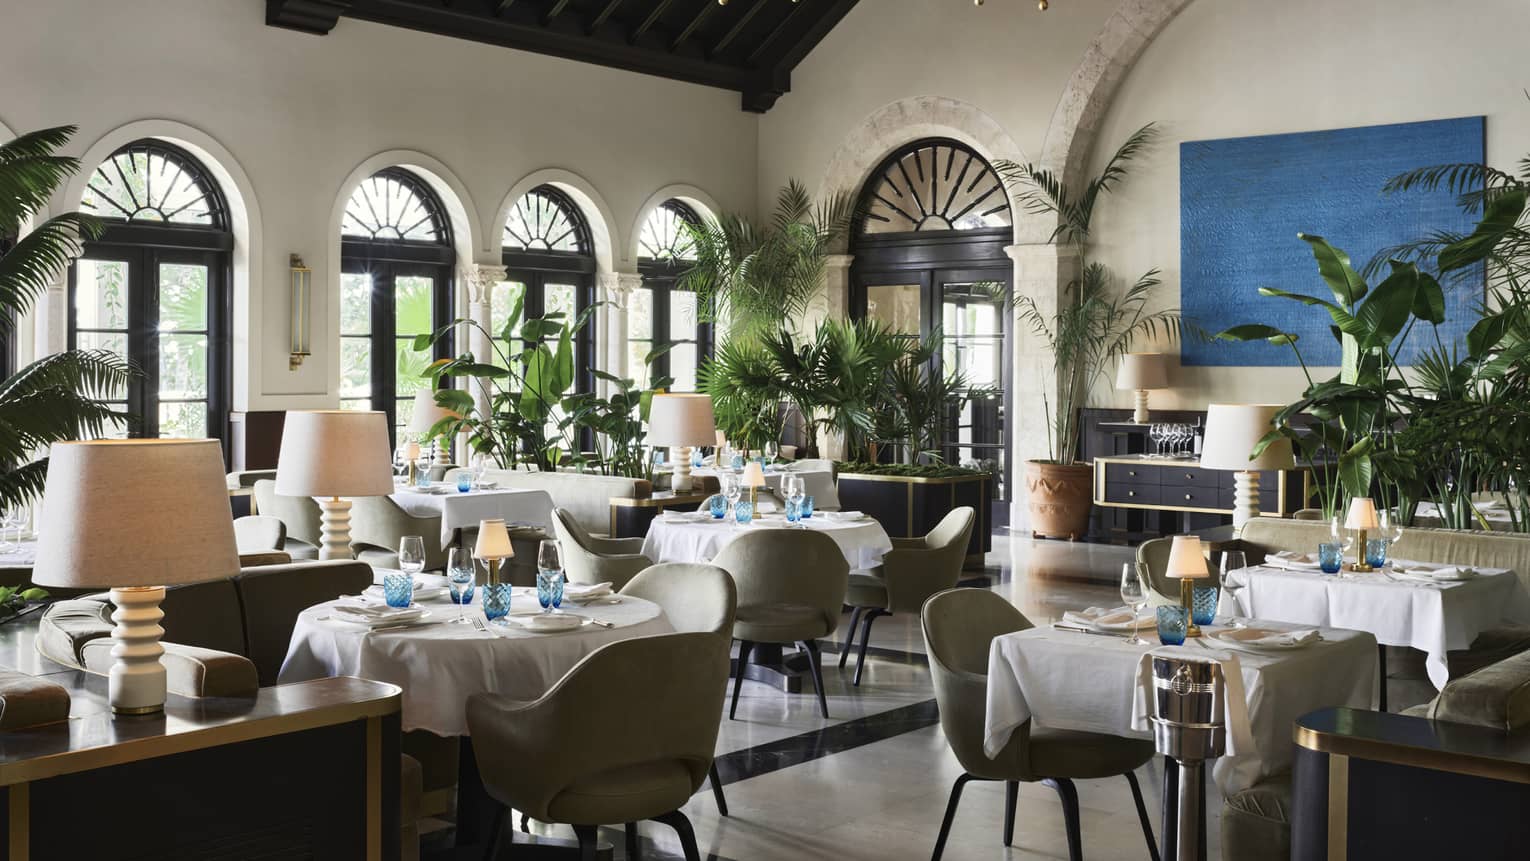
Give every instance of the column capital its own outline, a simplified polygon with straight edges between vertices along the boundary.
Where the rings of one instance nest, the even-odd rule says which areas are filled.
[[[1005,254],[1018,263],[1031,263],[1052,260],[1067,260],[1076,259],[1082,254],[1077,245],[1062,245],[1052,242],[1039,242],[1008,245],[1004,247]]]
[[[467,288],[469,304],[484,304],[489,302],[490,292],[496,284],[505,280],[507,276],[506,266],[495,264],[475,264],[460,265],[458,272],[459,276]]]
[[[605,291],[619,306],[624,306],[628,296],[642,285],[642,275],[634,272],[600,272],[597,277],[599,287]]]
[[[851,265],[854,259],[854,255],[848,254],[830,254],[825,256],[825,265],[826,269],[833,270],[848,269]]]

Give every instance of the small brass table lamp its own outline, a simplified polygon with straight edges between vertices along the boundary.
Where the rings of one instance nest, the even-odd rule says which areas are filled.
[[[504,519],[486,519],[480,521],[474,552],[474,556],[485,561],[487,568],[487,576],[486,585],[497,585],[500,581],[499,568],[501,560],[514,557],[514,551]]]
[[[1356,561],[1348,565],[1347,569],[1353,572],[1369,572],[1374,569],[1367,563],[1367,530],[1380,529],[1378,513],[1374,501],[1368,497],[1356,497],[1351,500],[1345,523],[1345,528],[1359,531],[1355,545],[1356,551]]]
[[[1203,553],[1201,539],[1194,535],[1178,535],[1173,537],[1165,576],[1180,580],[1180,601],[1191,617],[1187,624],[1186,638],[1201,636],[1201,631],[1194,621],[1193,593],[1195,580],[1210,578],[1206,558]]]

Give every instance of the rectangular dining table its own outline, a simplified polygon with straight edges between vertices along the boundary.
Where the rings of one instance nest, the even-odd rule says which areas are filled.
[[[553,499],[544,489],[476,489],[464,492],[445,485],[434,485],[447,488],[443,491],[427,491],[406,487],[400,488],[389,496],[410,515],[418,517],[441,517],[441,547],[451,546],[458,529],[476,529],[480,520],[502,518],[509,526],[528,525],[552,531]]]
[[[1238,570],[1237,576],[1245,585],[1234,592],[1223,588],[1219,601],[1219,614],[1279,620],[1296,624],[1361,630],[1372,634],[1381,646],[1410,647],[1425,653],[1428,677],[1437,690],[1449,681],[1448,651],[1468,648],[1481,632],[1505,625],[1530,625],[1530,595],[1514,572],[1497,568],[1477,568],[1477,575],[1465,580],[1433,583],[1404,579],[1387,570],[1325,574],[1320,571],[1262,565]],[[1399,559],[1395,564],[1406,567],[1409,563]]]
[[[1004,748],[1013,732],[1029,719],[1044,727],[1150,739],[1152,732],[1145,722],[1142,665],[1145,653],[1163,648],[1150,630],[1144,638],[1152,642],[1133,645],[1123,636],[1074,632],[1046,625],[995,637],[990,647],[984,748],[991,756]],[[1209,637],[1192,638],[1175,650],[1202,657],[1235,658],[1244,696],[1243,709],[1228,709],[1229,718],[1246,724],[1227,726],[1229,739],[1246,739],[1215,762],[1211,775],[1224,794],[1231,794],[1290,767],[1292,759],[1291,726],[1301,715],[1331,706],[1372,707],[1375,687],[1375,638],[1364,632],[1322,628],[1319,642],[1283,651],[1252,651],[1219,646]],[[1260,621],[1259,627],[1292,628]],[[1219,626],[1203,626],[1209,635]]]

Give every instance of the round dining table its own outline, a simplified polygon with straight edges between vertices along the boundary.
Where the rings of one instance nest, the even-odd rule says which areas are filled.
[[[423,623],[377,631],[333,616],[338,600],[310,607],[299,615],[279,677],[280,683],[349,675],[395,684],[403,690],[402,727],[405,731],[424,729],[441,736],[468,736],[465,703],[473,693],[491,693],[524,701],[536,700],[583,658],[606,643],[641,636],[673,632],[674,628],[657,604],[631,596],[613,595],[581,605],[564,602],[561,612],[588,620],[576,629],[546,633],[529,631],[522,622],[541,611],[533,588],[516,588],[508,624],[455,623],[459,608],[444,596],[417,602],[429,612]],[[484,622],[481,588],[462,612],[467,619]],[[444,577],[425,574],[421,579],[432,591],[443,592]]]
[[[865,570],[880,566],[883,556],[894,548],[891,539],[880,523],[869,516],[844,513],[819,514],[802,521],[799,525],[789,524],[784,515],[770,514],[758,517],[747,525],[738,525],[732,518],[716,519],[707,513],[669,511],[654,519],[644,539],[642,553],[656,563],[672,562],[709,563],[732,541],[752,531],[776,529],[806,529],[821,532],[833,539],[844,555],[852,571]]]

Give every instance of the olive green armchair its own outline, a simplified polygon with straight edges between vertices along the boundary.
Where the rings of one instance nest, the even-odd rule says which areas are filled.
[[[853,684],[859,686],[863,674],[871,627],[876,618],[897,613],[917,613],[929,597],[941,591],[955,587],[959,579],[976,516],[974,508],[963,506],[952,509],[926,536],[914,538],[892,538],[894,549],[883,556],[882,565],[866,573],[851,573],[845,603],[853,607],[847,632],[840,650],[839,667],[845,667],[859,623],[860,639]]]
[[[553,527],[563,553],[566,576],[570,582],[590,584],[608,582],[616,589],[620,589],[638,573],[655,563],[641,553],[643,540],[639,538],[599,538],[591,535],[570,511],[561,507],[554,510]]]
[[[257,510],[264,516],[273,516],[281,520],[287,530],[283,549],[295,560],[317,559],[321,538],[321,513],[318,503],[311,498],[278,495],[275,491],[275,480],[261,479],[254,483],[253,490]]]
[[[991,642],[997,636],[1031,628],[1031,622],[1002,596],[982,589],[954,589],[932,596],[923,606],[921,621],[943,731],[964,773],[955,780],[931,861],[940,861],[966,783],[975,780],[1006,782],[1004,845],[1012,845],[1019,782],[1042,782],[1057,791],[1062,802],[1071,861],[1082,859],[1079,800],[1073,780],[1124,776],[1130,784],[1144,836],[1155,858],[1156,847],[1143,798],[1133,771],[1148,762],[1155,753],[1153,741],[1033,726],[1029,721],[1015,730],[1006,746],[992,759],[984,751],[988,661]]]
[[[389,496],[370,496],[353,498],[351,516],[352,541],[358,559],[378,568],[398,569],[398,555],[401,539],[406,536],[418,536],[422,538],[426,571],[444,571],[446,564],[447,550],[441,546],[441,515],[418,517],[409,513]]]

